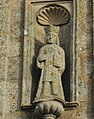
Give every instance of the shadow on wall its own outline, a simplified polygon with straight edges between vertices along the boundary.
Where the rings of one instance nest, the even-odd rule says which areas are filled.
[[[59,40],[60,38],[60,46],[64,49],[65,53],[65,70],[63,74],[62,75],[62,83],[64,91],[65,96],[65,100],[69,102],[70,100],[70,69],[71,71],[70,67],[70,62],[71,64],[70,59],[71,56],[69,55],[71,55],[70,50],[70,43],[72,42],[70,42],[72,39],[72,30],[71,32],[72,29],[71,20],[68,24],[60,27]]]
[[[89,59],[86,60],[88,60],[87,71],[90,70],[91,72],[90,71],[88,75],[91,75],[89,77],[89,81],[90,83],[87,82],[88,86],[87,84],[88,90],[87,88],[88,92],[88,104],[87,108],[88,112],[88,118],[89,118],[93,119],[94,117],[94,72],[93,74],[94,70],[94,62],[93,64],[94,60],[94,52],[93,54],[94,50],[93,35],[93,31],[94,33],[93,28],[93,9],[94,5],[93,4],[93,0],[89,0],[87,3],[87,12],[88,10],[87,15],[87,22],[89,27],[88,28],[88,32],[86,38],[87,36],[87,42],[86,43],[88,47],[89,48],[87,52],[89,56]]]
[[[33,40],[35,41],[35,55],[33,57],[31,67],[32,83],[32,90],[31,88],[32,92],[31,90],[32,95],[31,93],[32,98],[31,101],[33,101],[36,95],[36,94],[38,87],[40,77],[41,73],[41,71],[37,66],[37,60],[38,54],[40,49],[44,44],[37,40],[37,39]]]
[[[18,105],[17,103],[18,107],[18,110],[21,110],[21,101],[22,91],[22,87],[21,89],[22,85],[22,81],[23,69],[23,49],[24,45],[23,47],[24,43],[23,45],[24,37],[24,25],[25,11],[25,0],[22,0],[20,10],[21,11],[20,18],[20,35],[21,49],[20,47],[19,51],[21,55],[20,69],[19,75],[18,86],[19,93],[18,96],[18,103],[17,101]]]

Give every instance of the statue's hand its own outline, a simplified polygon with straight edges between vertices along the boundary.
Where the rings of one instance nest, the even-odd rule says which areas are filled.
[[[58,69],[58,70],[62,75],[65,70],[65,67],[63,66],[59,68]]]
[[[39,56],[38,59],[39,62],[45,62],[46,60],[46,55],[42,55],[44,56]]]
[[[55,68],[60,68],[60,65],[58,63],[54,63],[53,66],[57,67]]]
[[[55,53],[53,57],[54,65],[55,67],[60,68],[61,66],[60,55],[59,56],[56,52],[56,55]]]

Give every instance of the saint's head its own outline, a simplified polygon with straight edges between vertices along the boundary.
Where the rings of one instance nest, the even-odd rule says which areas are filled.
[[[58,35],[59,31],[59,27],[51,25],[49,27],[48,25],[45,29],[46,37],[46,42],[49,44],[58,44],[59,46],[59,40]]]

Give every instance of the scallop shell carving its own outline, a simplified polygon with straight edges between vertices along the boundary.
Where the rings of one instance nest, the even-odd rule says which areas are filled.
[[[56,26],[59,25],[63,25],[67,23],[68,23],[68,22],[70,18],[70,14],[68,10],[64,7],[59,5],[48,5],[50,6],[46,6],[39,10],[37,14],[37,18],[36,16],[37,20],[37,22],[41,25],[52,25]]]

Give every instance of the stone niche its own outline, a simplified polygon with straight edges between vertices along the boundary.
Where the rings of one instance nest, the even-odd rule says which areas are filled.
[[[60,25],[59,40],[60,46],[64,49],[65,53],[65,71],[63,75],[62,76],[62,83],[64,90],[65,99],[67,102],[71,102],[76,101],[77,90],[76,71],[76,59],[75,61],[76,55],[75,45],[76,39],[76,4],[75,0],[43,0],[26,0],[25,5],[25,15],[24,34],[24,38],[23,57],[23,67],[22,86],[22,107],[28,107],[32,106],[32,102],[34,99],[36,95],[37,90],[41,72],[39,68],[37,66],[37,59],[40,48],[45,44],[45,37],[44,26],[39,24],[37,21],[36,17],[39,10],[44,7],[48,5],[59,5],[66,8],[69,11],[70,15],[70,19],[68,23],[64,25]]]

